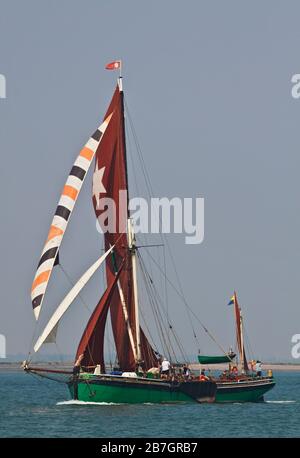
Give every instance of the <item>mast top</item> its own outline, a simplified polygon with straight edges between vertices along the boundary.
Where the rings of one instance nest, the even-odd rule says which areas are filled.
[[[120,92],[123,92],[123,80],[121,74],[118,79],[118,84]]]
[[[105,69],[110,70],[119,70],[118,84],[120,92],[123,92],[122,75],[122,60],[116,60],[109,63],[105,66]]]

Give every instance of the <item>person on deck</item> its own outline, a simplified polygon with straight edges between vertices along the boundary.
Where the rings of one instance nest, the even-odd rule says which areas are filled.
[[[73,368],[73,381],[74,399],[77,400],[78,400],[78,384],[81,366],[81,361],[83,360],[84,356],[84,354],[81,354],[76,361]]]
[[[255,367],[256,375],[259,377],[263,376],[262,375],[262,365],[261,361],[258,360],[256,363]]]
[[[170,374],[171,363],[165,358],[163,358],[163,360],[161,364],[161,375],[165,377],[168,377]]]
[[[183,368],[183,375],[186,380],[190,378],[190,370],[188,366],[186,365],[184,365]]]
[[[224,379],[228,378],[229,372],[228,370],[223,370],[223,371],[220,376],[219,378]]]
[[[232,379],[236,379],[236,378],[238,375],[238,370],[237,366],[231,366],[230,369],[229,378]]]
[[[83,361],[84,355],[85,354],[81,354],[76,361],[73,368],[73,374],[74,376],[78,376],[80,372],[81,364],[82,359]]]
[[[201,371],[200,378],[199,376],[200,381],[207,381],[210,379],[206,376],[205,371],[203,368]]]

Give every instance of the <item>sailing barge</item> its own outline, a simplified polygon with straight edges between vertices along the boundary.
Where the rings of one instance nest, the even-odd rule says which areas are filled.
[[[272,372],[267,376],[263,376],[250,369],[247,360],[244,343],[243,320],[240,305],[239,305],[236,292],[235,292],[230,304],[234,305],[235,320],[236,326],[236,338],[240,361],[240,365],[234,363],[235,353],[231,352],[225,355],[219,356],[212,356],[198,355],[198,360],[201,365],[217,365],[221,363],[228,363],[228,370],[223,372],[219,377],[211,377],[217,384],[217,391],[215,401],[219,403],[230,402],[255,402],[264,400],[264,395],[275,386],[275,381]],[[238,372],[238,365],[240,369]]]
[[[59,250],[73,209],[88,171],[95,157],[95,165],[93,179],[93,204],[97,220],[101,227],[105,226],[106,216],[103,206],[102,197],[113,199],[115,207],[113,230],[104,230],[105,252],[81,277],[56,309],[34,345],[34,352],[38,352],[45,343],[54,342],[60,321],[80,292],[103,263],[105,265],[107,287],[95,308],[82,335],[76,354],[76,362],[73,373],[56,370],[50,370],[33,367],[29,359],[23,366],[26,371],[57,380],[63,377],[69,388],[72,398],[83,401],[124,403],[214,402],[217,384],[213,381],[200,381],[198,377],[194,379],[164,378],[150,378],[152,370],[159,367],[159,356],[140,324],[139,311],[139,293],[137,273],[138,264],[137,259],[138,248],[128,204],[128,182],[122,77],[120,72],[117,85],[102,124],[94,133],[80,152],[72,168],[62,192],[38,266],[32,286],[32,303],[35,316],[38,320],[52,270],[59,262]],[[109,312],[118,362],[118,373],[107,373],[104,358],[104,337]],[[108,68],[121,68],[121,61],[115,61]]]

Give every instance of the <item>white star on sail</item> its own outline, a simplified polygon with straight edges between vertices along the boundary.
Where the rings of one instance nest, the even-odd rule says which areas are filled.
[[[105,166],[100,169],[98,169],[98,165],[97,163],[93,176],[93,184],[92,188],[93,192],[93,196],[95,196],[96,202],[96,209],[99,209],[100,195],[102,193],[106,193],[106,190],[102,182],[105,169]]]

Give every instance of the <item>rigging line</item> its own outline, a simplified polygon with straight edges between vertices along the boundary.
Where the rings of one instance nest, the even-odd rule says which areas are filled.
[[[189,306],[185,298],[180,280],[173,255],[168,241],[164,234],[161,234],[162,239],[165,241],[172,263],[175,273],[180,290],[180,294],[174,286],[166,276],[167,281],[171,284],[177,293],[182,299],[186,307],[192,329],[194,333],[194,337],[196,338],[196,334],[192,322],[191,317],[189,312],[191,312],[193,315],[199,322],[202,327],[205,331],[222,351],[226,354],[227,353],[203,324],[193,311]],[[134,126],[130,113],[129,107],[126,98],[124,97],[125,106],[128,116],[130,126],[132,131],[141,165],[149,195],[154,195],[151,183],[147,170],[145,162],[143,157],[142,152],[138,139]],[[160,221],[161,223],[161,217],[159,217]]]
[[[108,349],[110,364],[112,367],[113,353],[113,346],[114,348],[111,326],[110,314],[107,315],[107,320],[105,326],[104,337],[108,345]],[[105,285],[106,281],[105,274],[105,269],[101,269],[101,273],[103,285]],[[102,239],[102,250],[105,251],[105,244],[103,236]]]
[[[140,187],[137,180],[137,173],[135,163],[133,156],[133,150],[129,133],[128,123],[125,123],[125,128],[127,143],[128,143],[127,152],[129,149],[129,155],[133,172],[133,173],[137,195],[137,197],[141,195],[140,191]],[[140,246],[137,247],[147,246],[147,238],[145,234],[140,233],[138,236],[138,239],[142,239],[141,240],[143,244],[144,245],[138,244]],[[152,273],[152,267],[150,264],[150,269]]]
[[[183,347],[181,343],[178,335],[176,331],[177,330],[173,330],[173,332],[174,338],[179,348],[181,348],[181,356],[183,357],[183,361],[190,363],[190,361],[186,353],[185,352]]]
[[[169,357],[171,360],[170,350],[165,339],[164,334],[162,327],[163,322],[159,318],[158,313],[154,304],[155,300],[152,295],[148,284],[144,270],[142,263],[141,264],[141,271],[142,273],[145,286],[149,298],[150,306],[151,306],[154,318],[158,332],[158,336],[160,341],[163,352],[165,352]]]
[[[156,301],[155,296],[151,291],[151,279],[148,284],[147,277],[147,271],[140,253],[138,253],[138,257],[140,264],[144,282],[150,302],[150,304],[156,317],[157,317],[157,324],[159,327],[159,331],[160,329],[164,342],[164,344],[167,350],[167,353],[170,353],[169,348],[170,345],[171,347],[171,343],[169,341],[169,347],[166,340],[165,339],[165,334],[163,333],[162,326],[166,329],[166,327],[163,320],[159,311],[159,309],[156,304]],[[149,273],[148,276],[149,278]]]
[[[136,194],[137,196],[141,196],[140,189],[137,178],[138,174],[136,168],[134,159],[133,154],[133,150],[129,133],[129,131],[127,123],[125,123],[125,130],[127,143],[127,147],[126,150],[129,151],[129,155],[135,184],[136,190]],[[142,241],[143,239],[143,243],[146,244],[146,236],[141,234],[140,232],[139,237]]]
[[[124,96],[125,107],[128,115],[129,122],[133,135],[135,141],[139,159],[140,159],[142,171],[144,175],[145,180],[148,191],[150,197],[154,195],[152,186],[150,178],[148,174],[145,162],[140,145],[138,139],[130,113],[129,107],[127,103],[127,98],[126,100]],[[167,237],[165,237],[165,234],[160,234],[161,238],[165,241],[171,260],[178,284],[181,291],[182,297],[184,294],[179,275],[177,270],[175,261]],[[193,331],[194,337],[197,340],[197,338],[191,317],[190,315],[189,308],[186,308],[190,323]],[[161,217],[159,214],[159,222],[161,225]],[[197,341],[198,345],[200,343]]]
[[[128,116],[129,124],[135,144],[136,149],[139,157],[141,170],[145,180],[147,191],[150,198],[151,196],[151,184],[146,170],[138,140],[134,127],[127,102],[125,95],[124,94],[124,99],[123,97],[125,109]],[[130,143],[130,137],[131,136],[127,135],[127,139],[128,139]],[[150,269],[152,273],[152,267],[150,264]],[[132,157],[132,162],[134,163],[133,159]]]
[[[166,279],[167,273],[167,268],[166,259],[165,246],[163,246],[163,251],[164,269],[165,274],[164,277],[164,291],[167,315],[167,320],[169,323],[169,306],[168,295],[168,291]],[[170,331],[168,327],[168,338],[169,336],[169,331]]]
[[[150,179],[148,175],[144,159],[141,150],[134,126],[132,120],[129,109],[126,99],[125,101],[125,106],[127,110],[129,122],[136,145],[136,147],[140,161],[142,170],[145,180],[148,191],[150,198],[153,192]],[[169,251],[177,279],[179,286],[180,284],[181,292],[182,296],[184,296],[183,292],[179,278],[178,272],[177,272],[174,259],[172,255],[170,247],[166,238],[161,235],[162,240],[165,240],[168,250]],[[193,335],[196,340],[198,345],[199,344],[189,311],[187,308],[187,312],[192,330],[193,331]],[[179,346],[178,338],[173,331],[174,337],[181,353],[184,355],[183,348]],[[167,335],[169,342],[170,340],[169,334],[170,326],[168,316],[168,312],[167,315],[168,326]],[[159,214],[159,220],[161,224],[161,218]],[[165,282],[165,291],[166,289],[166,280]],[[164,278],[166,278],[166,274],[165,272]],[[164,259],[165,257],[165,251],[164,253]]]
[[[62,271],[65,275],[72,287],[73,286],[75,285],[75,284],[71,278],[67,273],[66,271],[60,263],[59,265]],[[83,305],[87,308],[87,309],[91,314],[91,311],[86,303],[80,293],[79,292],[78,296]],[[89,355],[90,358],[94,365],[95,363],[92,353],[88,344],[87,348]]]
[[[166,279],[168,283],[169,283],[176,293],[181,299],[194,317],[199,323],[203,329],[225,355],[229,354],[224,350],[224,349],[218,342],[214,336],[212,334],[206,327],[195,313],[191,308],[187,302],[184,296],[178,291],[176,287],[166,275]],[[147,249],[149,255],[152,259],[157,268],[164,274],[160,267],[153,258]]]
[[[32,355],[33,344],[36,338],[37,331],[39,322],[39,320],[35,320],[34,329],[31,341],[29,347],[28,351],[27,356],[26,362],[29,363],[31,362],[34,355]]]
[[[244,323],[243,322],[244,326],[244,332],[246,339],[246,343],[248,348],[247,349],[249,355],[251,355],[252,360],[254,356],[254,354],[253,350],[250,339],[249,338],[249,334],[248,336],[247,330]]]
[[[71,278],[61,264],[59,262],[59,265],[62,271],[71,285],[72,286],[76,285],[75,284]],[[87,304],[86,303],[81,295],[81,293],[79,293],[78,296],[83,305],[87,308],[87,309],[91,314],[91,311]],[[92,356],[91,352],[88,345],[88,349],[89,355],[93,363],[95,363]]]
[[[110,332],[109,317],[106,323],[104,335],[106,340],[108,344],[108,348],[109,360],[110,366],[112,366],[112,346],[110,338]]]
[[[151,343],[150,341],[152,347],[156,348],[157,351],[158,349],[155,343],[154,343],[155,341],[147,324],[147,321],[145,312],[140,305],[140,310],[141,316],[143,320],[143,324],[148,333],[148,335],[150,338]],[[144,273],[142,271],[143,276],[144,283],[145,283]],[[144,284],[144,287],[147,289],[146,285]],[[141,270],[142,270],[142,266],[140,266]]]
[[[140,308],[142,319],[143,319],[143,323],[147,331],[150,338],[150,342],[152,347],[155,348],[157,353],[159,354],[157,345],[155,344],[155,340],[147,324],[147,321],[145,317],[144,311],[141,309]],[[151,293],[148,289],[147,285],[145,284],[146,280],[144,273],[143,271],[143,278],[144,284],[146,291],[146,295],[147,293],[148,297]],[[158,328],[158,317],[154,316],[157,328]],[[150,302],[150,305],[152,309],[152,310],[154,314],[153,306]],[[170,353],[168,347],[166,353]],[[161,344],[163,348],[162,341],[161,343]],[[150,297],[149,298],[149,302],[150,300],[151,301]],[[161,339],[159,335],[160,341]],[[142,271],[142,266],[141,269]],[[166,350],[165,348],[164,351]]]
[[[143,322],[143,326],[144,324],[146,331],[147,329],[148,337],[150,337],[150,340],[149,338],[152,347],[153,347],[157,350],[158,350],[156,345],[154,344],[154,340],[151,333],[146,321],[144,314],[142,309],[140,307],[141,318],[142,316]]]
[[[144,274],[147,278],[148,277],[150,288],[154,289],[153,290],[153,299],[156,305],[156,307],[161,318],[162,325],[164,323],[160,310],[158,303],[162,303],[161,299],[155,286],[151,278],[144,265],[143,259],[139,252],[139,260],[141,264],[144,268]],[[179,350],[184,358],[185,359],[183,348],[178,339],[178,336],[176,340],[176,336],[174,328],[170,323],[171,322],[167,322],[167,330],[166,331],[166,325],[165,327],[167,337],[169,337],[167,331],[169,329],[171,329],[174,336],[174,338]],[[169,345],[173,352],[176,361],[178,362],[170,337],[168,340],[169,341]],[[162,305],[162,310],[166,317],[166,313],[163,306]],[[154,298],[157,296],[158,300]]]
[[[168,330],[169,332],[171,329],[176,344],[182,356],[186,359],[184,350],[174,329],[170,322],[170,320],[167,320],[167,333],[168,340],[174,354],[176,360],[178,361],[175,353],[173,347],[170,337],[168,334]],[[160,309],[158,305],[158,303],[162,303],[162,309],[165,316],[166,318],[166,312],[163,306],[163,304],[159,294],[155,285],[149,274],[145,268],[145,271],[148,277],[150,286],[153,290],[153,294],[158,298],[156,299],[155,299],[157,306],[157,307],[160,312]],[[140,254],[141,262],[143,260]]]
[[[112,362],[114,358],[113,357],[113,348],[114,348],[112,332],[110,316],[108,315],[107,321],[106,324],[106,329],[105,336],[106,342],[108,345],[108,350],[110,362],[111,367],[112,366]]]
[[[35,321],[34,329],[31,341],[29,347],[27,355],[27,357],[26,361],[29,363],[31,362],[34,355],[31,354],[33,348],[33,344],[36,338],[37,331],[39,322],[40,321],[36,320]]]
[[[68,274],[62,265],[59,262],[59,266],[66,277],[71,286],[73,287],[75,286],[75,282],[72,279]],[[82,304],[86,307],[89,312],[91,313],[91,311],[87,304],[84,300],[80,292],[77,297],[81,300]]]
[[[159,314],[155,305],[155,301],[153,297],[151,296],[151,292],[148,285],[145,284],[146,289],[149,299],[150,305],[151,307],[158,332],[159,339],[161,344],[161,346],[163,353],[167,354],[171,360],[171,355],[170,348],[165,338],[165,333],[163,327],[163,323],[159,316]]]
[[[153,288],[154,283],[153,280],[152,282],[153,274],[152,274],[151,278],[147,270],[146,264],[140,253],[140,255],[139,260],[144,269],[145,275],[145,279],[148,275],[149,283],[149,289]],[[167,322],[165,326],[163,323],[163,320],[162,323],[165,329],[166,339],[166,341],[170,347],[171,343],[170,340],[168,338],[168,324]],[[158,260],[159,264],[161,264],[160,255],[160,250],[157,249],[156,251],[157,255],[155,253],[154,255]],[[159,300],[158,302],[155,298],[155,293],[154,295],[154,300],[156,300],[156,306],[160,314],[159,305]],[[161,290],[162,286],[162,277],[160,276],[159,280],[161,284],[160,287]]]
[[[129,151],[129,155],[134,179],[137,195],[141,194],[140,193],[139,187],[137,179],[137,174],[135,164],[133,157],[132,150],[131,142],[127,124],[126,122],[125,127],[126,136],[127,144],[127,151]]]
[[[87,351],[88,349],[89,356],[93,364],[97,364],[94,359],[93,356],[93,348],[91,348],[89,342],[88,342],[86,346]],[[121,234],[118,238],[116,242],[115,241],[115,246],[118,243],[121,238],[123,234]],[[85,327],[83,334],[84,338],[86,339],[87,330]],[[96,306],[97,308],[97,305]]]
[[[176,332],[174,328],[170,322],[170,320],[166,320],[168,321],[168,328],[171,329],[180,352],[184,358],[184,359],[188,360],[187,356],[185,353],[184,349]],[[149,282],[154,291],[158,299],[158,302],[162,304],[162,309],[164,313],[164,314],[166,318],[166,311],[160,296],[155,285],[148,272],[146,270],[146,273],[149,279]],[[139,254],[141,262],[143,261],[141,254]]]
[[[38,375],[30,370],[30,371],[27,372],[29,375],[36,379],[40,382],[45,383],[43,384],[48,383],[43,379],[48,379],[48,377],[46,376]]]
[[[89,380],[85,379],[86,380],[83,380],[85,384],[86,384],[90,394],[89,395],[91,398],[94,397],[95,394],[92,390],[90,386],[90,382],[91,383]]]
[[[38,325],[38,321],[35,320],[34,330],[33,334],[29,347],[28,351],[27,356],[26,362],[29,363],[33,360],[32,359],[33,355],[31,355],[31,352],[33,348],[33,344],[35,340],[37,332]]]
[[[110,316],[108,313],[106,322],[105,324],[104,337],[106,344],[107,342],[109,356],[110,366],[112,366],[112,352],[113,346],[110,334],[110,325],[109,327],[110,320]],[[106,282],[105,273],[105,269],[101,269],[101,272],[102,282],[104,286]],[[105,251],[105,246],[104,237],[102,237],[102,250]]]
[[[164,294],[164,277],[160,275],[159,274],[159,278],[156,280],[155,281],[155,285],[157,284],[159,289],[162,293],[162,301],[165,305],[166,304]],[[159,248],[156,248],[156,258],[159,264],[165,267],[163,261],[163,254]],[[166,317],[167,319],[167,323],[168,321],[168,313]],[[155,253],[153,249],[153,253],[155,257]],[[153,282],[154,284],[154,279],[152,275]]]

